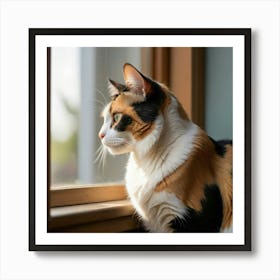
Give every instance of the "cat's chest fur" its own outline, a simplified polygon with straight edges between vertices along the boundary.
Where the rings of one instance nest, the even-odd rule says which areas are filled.
[[[130,199],[141,218],[146,228],[147,228],[152,232],[171,232],[170,222],[176,217],[182,217],[185,213],[185,208],[183,202],[173,193],[165,191],[158,192],[154,190],[158,184],[165,180],[165,178],[176,170],[182,163],[186,161],[192,148],[192,142],[199,129],[193,124],[190,125],[183,135],[177,138],[167,137],[168,140],[161,139],[161,142],[159,143],[160,149],[156,154],[146,156],[144,159],[138,160],[135,155],[136,154],[131,153],[127,164],[126,181],[126,186]]]
[[[148,177],[143,170],[136,165],[133,159],[130,159],[126,175],[126,185],[127,189],[130,199],[146,228],[152,232],[167,232],[171,231],[169,223],[180,209],[183,209],[183,207],[177,207],[178,209],[174,211],[174,207],[181,205],[180,201],[173,195],[166,192],[157,193],[154,190],[157,184],[157,180],[151,179],[151,177]],[[163,211],[168,212],[169,216],[164,219],[163,215]],[[170,207],[172,204],[172,210]]]

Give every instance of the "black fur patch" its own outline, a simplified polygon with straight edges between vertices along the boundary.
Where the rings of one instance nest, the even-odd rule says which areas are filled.
[[[155,120],[158,115],[159,107],[155,104],[145,101],[140,103],[135,103],[132,105],[134,109],[137,114],[141,119],[143,121],[147,123],[152,122]]]
[[[201,200],[202,207],[202,211],[198,212],[192,208],[186,207],[186,213],[182,219],[178,217],[171,221],[171,226],[174,230],[174,232],[219,232],[222,223],[223,213],[223,204],[221,195],[219,189],[217,185],[212,185],[210,186],[206,186],[204,191],[205,195],[205,199]]]
[[[228,145],[232,145],[232,141],[230,140],[224,140],[216,141],[214,140],[210,137],[209,137],[213,144],[214,144],[216,153],[220,156],[223,157],[226,152],[226,147],[224,146]]]
[[[145,101],[138,103],[136,103],[132,104],[132,108],[133,107],[135,111],[142,120],[147,123],[152,122],[155,120],[159,113],[160,106],[161,106],[165,99],[165,93],[164,93],[159,85],[151,81],[150,82],[152,85],[151,90],[152,91],[148,93]]]
[[[121,119],[120,120],[116,125],[114,128],[118,131],[125,131],[128,125],[130,125],[132,122],[132,118],[126,115],[122,115]]]

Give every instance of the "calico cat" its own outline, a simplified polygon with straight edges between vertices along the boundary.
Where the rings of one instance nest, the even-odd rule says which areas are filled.
[[[220,232],[231,231],[232,219],[232,143],[228,141],[216,142],[190,120],[180,103],[167,87],[145,76],[130,64],[125,64],[123,70],[125,85],[109,80],[109,87],[112,100],[104,109],[102,114],[104,121],[99,136],[103,144],[111,154],[117,154],[130,153],[125,178],[127,191],[130,199],[147,230],[151,232]]]

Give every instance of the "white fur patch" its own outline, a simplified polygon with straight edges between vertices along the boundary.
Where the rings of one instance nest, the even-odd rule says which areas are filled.
[[[153,193],[147,201],[144,201],[140,198],[137,203],[138,207],[142,206],[140,211],[142,211],[142,220],[146,228],[153,232],[173,232],[170,226],[170,222],[176,217],[180,217],[182,218],[185,213],[185,208],[181,200],[178,199],[174,194],[163,191],[158,193]]]

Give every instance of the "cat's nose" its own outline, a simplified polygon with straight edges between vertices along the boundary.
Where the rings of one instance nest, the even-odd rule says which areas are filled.
[[[99,134],[99,138],[102,139],[105,137],[105,133],[101,132]]]

